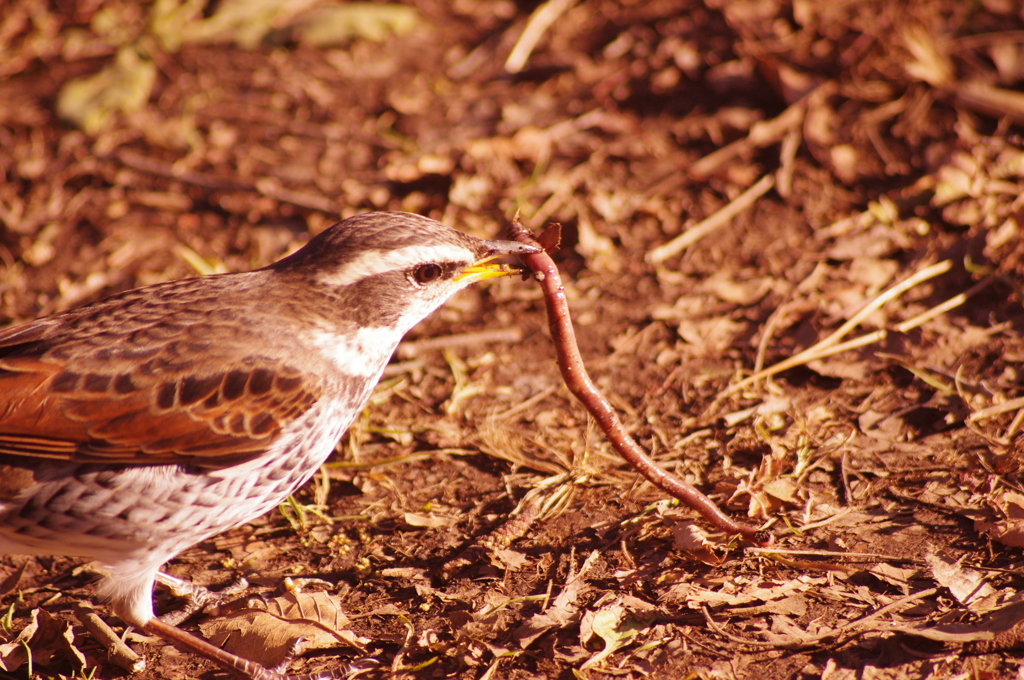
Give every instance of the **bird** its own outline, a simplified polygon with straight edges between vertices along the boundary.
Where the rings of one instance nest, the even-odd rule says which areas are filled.
[[[481,239],[412,213],[372,212],[352,216],[316,235],[303,248],[260,270],[196,277],[127,291],[85,306],[0,330],[0,554],[83,556],[106,566],[97,590],[124,622],[256,680],[278,680],[289,676],[236,656],[155,617],[152,600],[153,585],[163,564],[194,544],[259,517],[280,504],[313,475],[366,404],[387,363],[405,333],[468,284],[520,271],[495,259],[538,252],[536,248],[509,241]]]

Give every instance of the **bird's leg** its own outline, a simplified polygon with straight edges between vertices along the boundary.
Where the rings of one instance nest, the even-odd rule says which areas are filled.
[[[223,668],[236,671],[254,680],[278,680],[286,676],[270,671],[259,664],[224,650],[200,638],[170,624],[165,623],[157,618],[153,618],[143,626],[143,630],[164,640],[183,650],[197,654],[214,662]]]
[[[194,614],[220,604],[227,597],[241,592],[249,586],[248,582],[243,575],[219,592],[215,592],[186,580],[178,578],[162,572],[158,572],[155,581],[175,596],[183,599],[187,602],[182,609],[170,612],[162,616],[161,620],[170,625],[177,626],[189,618]]]
[[[292,643],[283,659],[276,665],[268,669],[274,672],[282,673],[286,672],[288,667],[293,660],[301,653],[304,639],[305,638],[299,635]]]
[[[199,655],[228,670],[234,671],[253,680],[347,680],[376,667],[376,662],[372,660],[364,660],[350,664],[343,670],[317,673],[289,675],[275,670],[268,669],[257,663],[227,651],[181,629],[163,622],[157,618],[153,618],[142,627],[143,631],[160,638],[182,650]]]

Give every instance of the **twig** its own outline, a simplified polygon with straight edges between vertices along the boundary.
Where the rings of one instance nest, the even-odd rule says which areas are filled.
[[[970,414],[968,418],[971,422],[974,422],[994,417],[1007,412],[1024,408],[1024,397],[1019,397],[988,407],[980,409]]]
[[[1022,408],[1016,415],[1007,430],[1004,436],[1004,439],[1011,442],[1024,421],[1024,408]]]
[[[647,254],[646,259],[650,264],[657,264],[681,252],[688,247],[716,230],[752,205],[755,201],[766,193],[774,186],[775,180],[772,175],[765,175],[756,183],[727,205],[674,239],[652,250]]]
[[[265,177],[257,180],[254,185],[256,189],[260,194],[284,203],[289,203],[304,208],[321,211],[335,216],[340,213],[339,205],[333,200],[324,197],[283,188],[277,178]]]
[[[833,638],[833,644],[840,644],[861,634],[876,632],[886,632],[893,629],[893,625],[870,626],[874,621],[891,612],[901,610],[919,601],[936,595],[941,589],[931,588],[896,600],[861,618],[834,629],[830,629],[819,634],[802,637],[796,635],[784,636],[770,642],[740,637],[730,634],[719,624],[711,618],[711,614],[706,606],[700,607],[706,621],[713,630],[731,641],[756,647],[765,647],[770,646],[781,649],[797,649],[806,648]],[[911,632],[907,629],[902,632]]]
[[[831,335],[815,345],[821,350],[836,344],[843,337],[875,311],[891,300],[897,298],[905,292],[934,277],[949,271],[952,266],[951,260],[944,260],[920,271],[879,295],[866,305]]]
[[[98,642],[102,644],[107,651],[108,660],[115,665],[131,673],[143,672],[146,666],[146,661],[123,642],[103,620],[99,617],[91,606],[85,603],[79,602],[74,605],[73,610],[76,617]]]
[[[505,343],[514,344],[522,341],[523,333],[521,329],[513,327],[459,334],[402,342],[399,346],[396,353],[401,359],[411,359],[426,352],[457,347],[466,347],[489,343]]]
[[[519,73],[525,67],[530,55],[543,35],[560,16],[575,4],[578,0],[549,0],[537,8],[530,17],[524,30],[506,61],[504,68],[507,73]]]
[[[626,432],[620,420],[608,400],[599,392],[587,373],[578,349],[565,294],[556,265],[548,254],[543,251],[523,256],[523,260],[534,273],[543,290],[551,334],[554,342],[559,369],[568,388],[586,408],[617,452],[635,469],[652,483],[695,510],[708,522],[726,533],[738,535],[758,544],[768,544],[771,539],[769,534],[754,527],[734,521],[695,487],[660,468]],[[520,223],[517,215],[510,228],[513,239],[521,243],[539,246]]]
[[[780,150],[780,167],[776,174],[776,190],[781,197],[788,200],[792,193],[792,179],[794,174],[796,154],[802,140],[802,135],[800,129],[791,129],[783,139]]]
[[[815,310],[817,305],[811,300],[794,300],[782,304],[770,315],[764,326],[758,345],[753,368],[754,373],[760,372],[764,367],[765,358],[771,340],[775,332],[782,324],[785,319],[792,314],[798,313],[802,314]],[[816,266],[815,271],[819,271]]]
[[[746,378],[724,390],[716,397],[716,401],[735,393],[750,384],[794,367],[882,340],[887,334],[887,329],[878,330],[842,343],[838,342],[871,314],[886,303],[925,281],[948,271],[952,266],[951,260],[944,260],[922,270],[874,298],[831,335],[805,350]],[[918,316],[894,326],[895,331],[903,333],[948,310],[961,304],[983,287],[980,283],[969,291],[959,295]]]
[[[191,185],[210,190],[243,191],[252,191],[255,187],[250,183],[244,182],[233,179],[185,170],[170,163],[153,159],[128,149],[118,152],[117,159],[123,164],[133,169],[171,179],[175,179]]]
[[[770,547],[762,548],[753,547],[745,549],[747,553],[773,555],[795,555],[839,558],[850,561],[891,562],[923,564],[920,560],[910,557],[879,553],[838,551],[819,549],[811,549]]]
[[[768,121],[755,123],[746,137],[735,141],[698,160],[687,169],[686,175],[691,178],[699,178],[708,177],[719,168],[735,158],[746,156],[756,149],[763,148],[784,138],[790,131],[798,130],[803,123],[809,107],[814,106],[828,98],[837,88],[836,81],[826,81],[791,105],[777,117]]]
[[[337,204],[330,199],[284,188],[276,178],[264,177],[252,183],[207,174],[184,170],[173,164],[153,159],[129,150],[123,150],[117,156],[118,160],[130,168],[159,176],[177,180],[188,184],[211,190],[240,191],[253,191],[281,202],[336,215],[339,211]]]
[[[1019,92],[996,87],[980,81],[963,81],[952,85],[957,101],[967,107],[985,114],[1000,118],[1008,118],[1017,123],[1024,121],[1024,96]]]
[[[731,634],[722,626],[713,619],[707,605],[701,605],[701,611],[707,624],[717,634],[733,642],[755,647],[774,647],[775,643],[771,642],[740,637]]]

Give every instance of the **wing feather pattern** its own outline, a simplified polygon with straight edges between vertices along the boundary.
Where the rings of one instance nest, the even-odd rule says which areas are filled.
[[[247,353],[241,348],[260,345],[251,328],[243,326],[234,339],[220,345],[205,342],[203,362],[188,361],[197,352],[196,340],[210,330],[194,324],[152,324],[134,332],[112,333],[107,323],[101,332],[68,332],[81,321],[82,314],[74,312],[0,330],[0,454],[84,462],[138,464],[186,463],[207,468],[222,467],[260,456],[284,426],[307,411],[321,396],[321,381],[266,353]],[[103,313],[103,303],[91,307],[86,322]],[[114,315],[124,314],[123,303],[106,311]],[[214,373],[197,367],[224,366]]]

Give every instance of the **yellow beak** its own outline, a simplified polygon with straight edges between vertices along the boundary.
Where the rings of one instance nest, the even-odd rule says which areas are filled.
[[[454,277],[454,280],[460,282],[473,283],[484,280],[519,273],[520,270],[505,264],[496,263],[490,262],[504,253],[499,253],[482,259],[470,266]]]

